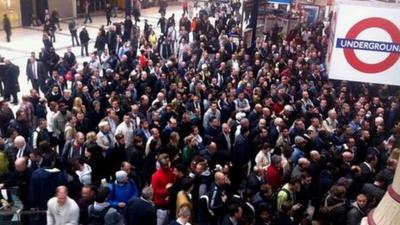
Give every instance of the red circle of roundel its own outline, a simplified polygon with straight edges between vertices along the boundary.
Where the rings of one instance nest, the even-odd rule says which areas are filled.
[[[346,35],[346,39],[355,40],[360,33],[365,30],[371,28],[378,28],[382,29],[388,33],[392,39],[392,43],[400,44],[400,32],[396,25],[390,21],[382,18],[376,17],[372,17],[360,21],[351,28]],[[391,52],[383,61],[376,63],[371,63],[373,64],[362,62],[356,55],[354,49],[344,48],[344,55],[346,59],[352,67],[361,72],[368,73],[379,73],[384,71],[388,69],[396,63],[400,56],[400,54]]]

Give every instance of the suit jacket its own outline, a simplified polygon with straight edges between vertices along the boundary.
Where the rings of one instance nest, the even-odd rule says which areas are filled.
[[[232,150],[233,144],[233,139],[231,135],[232,134],[229,134],[230,140],[230,146],[231,146],[229,150],[228,146],[228,142],[225,136],[222,131],[217,135],[217,136],[216,140],[218,148],[219,149],[224,150],[230,152],[231,148]]]
[[[44,84],[47,79],[47,72],[42,62],[36,61],[36,76],[38,81]],[[27,74],[28,80],[35,80],[35,75],[32,67],[32,63],[29,63],[27,67]]]
[[[71,52],[70,55],[67,51],[64,55],[64,60],[68,69],[69,69],[75,64],[76,58],[74,54],[74,53]]]
[[[229,216],[225,216],[225,217],[222,222],[221,225],[234,225],[230,219]],[[238,221],[236,225],[241,225],[244,224],[240,221]]]
[[[182,225],[184,224],[180,224],[180,223],[176,221],[172,221],[169,225]]]
[[[385,191],[383,188],[376,186],[372,183],[365,183],[363,187],[361,192],[368,196],[368,202],[373,204],[373,206],[375,206],[380,202],[383,197],[385,193]]]
[[[194,112],[195,108],[195,105],[193,101],[189,102],[186,106],[187,110],[193,112]],[[199,103],[202,115],[205,111],[204,110],[204,106],[202,102],[203,101],[199,101]]]
[[[371,169],[369,168],[365,162],[364,162],[360,164],[359,165],[360,169],[361,167],[362,176],[361,178],[364,183],[372,183],[373,181],[374,175],[375,177],[375,172]]]
[[[6,151],[6,153],[8,157],[9,162],[15,162],[16,158],[17,160],[17,155],[19,150],[15,147],[11,148]],[[26,145],[24,148],[22,155],[22,157],[29,158],[30,152],[31,154],[31,149]]]
[[[261,186],[261,185],[265,183],[263,179],[261,180],[258,179],[255,173],[252,173],[248,176],[247,181],[247,188],[255,193],[259,191]]]
[[[151,225],[156,225],[157,223],[157,216],[155,207],[150,203],[141,198],[140,198],[135,197],[128,201],[128,202],[126,206],[125,215],[126,225],[144,225],[142,224]]]

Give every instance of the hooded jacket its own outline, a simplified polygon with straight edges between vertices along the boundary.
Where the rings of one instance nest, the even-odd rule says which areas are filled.
[[[346,223],[348,225],[359,225],[363,217],[367,216],[367,211],[364,207],[364,209],[360,208],[356,201],[353,204],[352,202],[350,209],[347,214],[347,218]]]

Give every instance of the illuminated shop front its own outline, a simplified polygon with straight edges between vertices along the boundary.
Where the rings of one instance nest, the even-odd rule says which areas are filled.
[[[21,14],[20,1],[18,0],[0,0],[0,8],[1,22],[4,14],[7,14],[11,22],[11,24],[13,27],[20,26],[22,22],[21,21]]]

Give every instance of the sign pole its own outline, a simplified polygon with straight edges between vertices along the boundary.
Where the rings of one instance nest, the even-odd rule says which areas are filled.
[[[251,21],[252,35],[252,39],[251,37],[253,47],[255,47],[255,43],[257,34],[257,22],[258,12],[259,0],[253,0],[253,6],[251,16]]]

